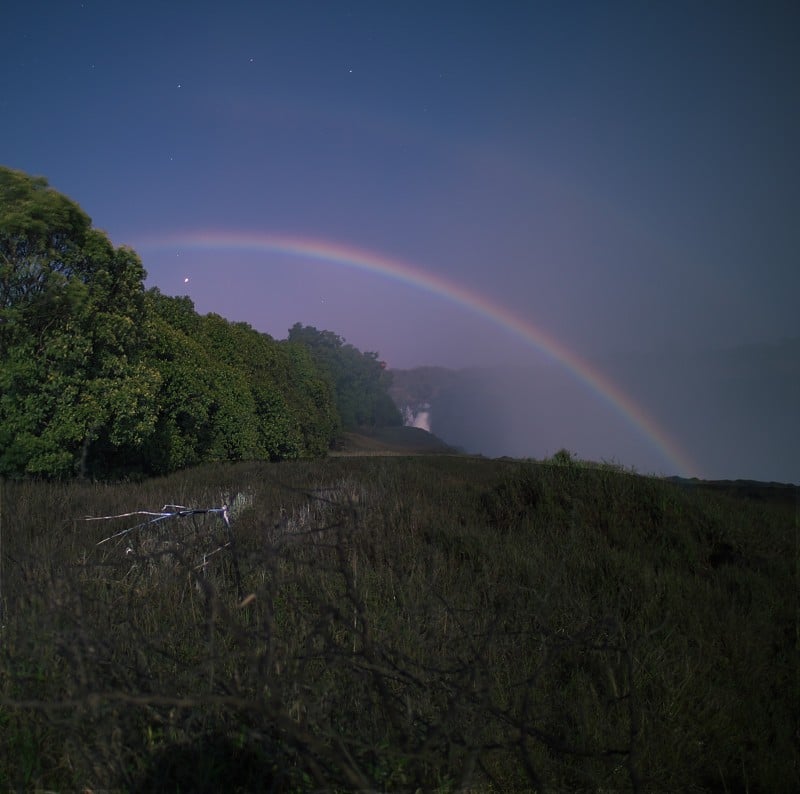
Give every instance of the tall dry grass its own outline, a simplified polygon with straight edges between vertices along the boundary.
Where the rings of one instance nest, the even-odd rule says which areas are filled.
[[[159,480],[117,485],[10,483],[2,484],[2,631],[0,643],[0,787],[13,788],[230,791],[627,789],[632,790],[789,790],[797,787],[796,505],[786,499],[740,498],[600,468],[450,457],[370,458],[204,467]],[[217,513],[178,516],[99,542],[136,524],[135,518],[88,522],[82,519],[174,504],[196,508],[217,507],[237,503],[230,534]]]

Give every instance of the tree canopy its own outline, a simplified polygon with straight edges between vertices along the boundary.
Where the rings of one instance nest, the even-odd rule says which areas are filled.
[[[362,352],[331,331],[320,331],[313,327],[296,323],[289,331],[288,341],[305,346],[328,377],[333,386],[338,411],[345,427],[402,425],[402,417],[399,410],[390,397],[388,391],[391,381],[391,375],[380,360],[377,352]]]
[[[115,249],[103,233],[91,228],[89,217],[75,204],[48,187],[42,178],[33,179],[19,172],[0,168],[0,361],[0,472],[63,475],[86,470],[89,450],[95,442],[117,447],[140,445],[155,425],[160,376],[143,357],[144,336],[143,266],[131,249]]]
[[[234,323],[214,314],[200,316],[189,297],[168,297],[156,289],[144,290],[145,268],[134,250],[113,245],[76,203],[51,188],[45,179],[0,167],[0,475],[62,477],[84,475],[104,478],[132,474],[160,474],[205,461],[287,458],[324,455],[342,426],[400,423],[400,417],[386,391],[389,381],[375,353],[362,353],[331,332],[295,325],[286,341],[277,341],[243,323]]]

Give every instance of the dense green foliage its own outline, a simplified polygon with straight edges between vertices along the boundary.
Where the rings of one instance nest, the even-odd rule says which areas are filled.
[[[706,484],[682,485],[581,464],[566,453],[547,464],[455,457],[330,457],[324,460],[206,466],[138,484],[108,485],[7,482],[0,493],[4,537],[0,647],[0,788],[13,790],[242,791],[794,791],[798,789],[796,607],[796,487],[711,490]],[[225,499],[232,505],[233,538],[218,517],[198,515],[145,526],[96,546],[99,541],[134,525],[137,519],[85,523],[81,516],[114,514],[176,502],[197,507],[218,507]]]
[[[325,455],[341,426],[400,421],[386,390],[388,382],[374,353],[363,354],[331,333],[306,329],[282,343],[241,323],[233,323],[215,315],[199,316],[188,298],[171,298],[144,288],[145,269],[133,250],[114,247],[77,204],[50,188],[45,180],[0,167],[0,475],[66,477],[76,474],[101,478],[165,473],[201,462],[253,459],[273,460]],[[335,340],[330,355],[320,355],[320,340]]]
[[[340,424],[329,383],[306,350],[288,342],[279,343],[243,323],[232,323],[214,314],[198,316],[188,298],[168,298],[154,289],[145,293],[151,327],[150,355],[162,379],[162,409],[147,448],[152,470],[166,472],[194,463],[211,460],[284,459],[325,454]]]
[[[0,168],[0,428],[0,473],[62,475],[85,469],[91,463],[88,453],[94,443],[114,448],[137,447],[152,432],[157,416],[158,373],[143,359],[145,315],[143,288],[144,271],[138,257],[127,248],[114,249],[104,234],[91,228],[90,220],[75,203],[48,188],[45,181]]]
[[[289,331],[289,341],[301,344],[308,348],[315,360],[328,375],[334,387],[337,407],[344,426],[348,428],[402,425],[402,416],[388,393],[391,383],[391,373],[387,371],[376,352],[362,352],[331,331],[319,331],[312,326],[306,326],[296,323]]]

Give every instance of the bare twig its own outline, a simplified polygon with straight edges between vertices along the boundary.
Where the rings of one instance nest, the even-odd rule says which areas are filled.
[[[218,508],[210,508],[200,509],[171,504],[165,504],[160,511],[150,511],[142,510],[113,515],[84,517],[86,521],[92,521],[111,520],[135,516],[153,516],[150,520],[144,521],[132,527],[126,528],[100,541],[95,545],[100,545],[108,541],[125,535],[137,529],[169,519],[187,517],[197,515],[203,515],[216,514],[221,516],[227,527],[230,527],[229,506],[225,504]]]

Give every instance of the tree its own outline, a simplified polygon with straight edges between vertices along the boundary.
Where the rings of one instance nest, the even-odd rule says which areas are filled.
[[[280,343],[243,323],[232,323],[215,314],[199,316],[189,298],[171,298],[152,288],[146,294],[150,334],[149,353],[162,378],[156,429],[144,455],[149,470],[160,473],[202,461],[249,458],[276,460],[326,454],[339,423],[331,391],[306,349]]]
[[[78,205],[51,189],[44,178],[32,178],[22,172],[0,167],[0,309],[6,322],[10,322],[43,297],[56,298],[53,287],[63,288],[65,282],[75,275],[81,276],[85,260],[81,253],[92,223]]]
[[[402,425],[402,417],[388,393],[392,377],[385,369],[376,352],[362,352],[331,331],[320,331],[312,326],[305,326],[297,323],[289,330],[288,341],[306,347],[328,378],[333,388],[337,407],[342,423],[345,427]]]
[[[209,315],[203,318],[203,335],[216,360],[230,364],[245,375],[255,404],[254,425],[257,429],[259,450],[262,456],[273,460],[325,454],[338,427],[338,419],[331,389],[306,350],[299,351],[278,343],[268,335],[257,332],[245,323],[231,323],[216,315]]]
[[[44,179],[0,167],[0,475],[64,477],[78,474],[105,478],[133,473],[166,473],[198,462],[260,458],[277,459],[326,454],[340,423],[329,376],[307,346],[278,342],[243,323],[232,323],[213,313],[200,318],[189,298],[169,298],[156,290],[144,291],[145,270],[134,250],[114,247],[77,204],[52,189]],[[351,371],[368,383],[366,357],[347,345]],[[353,415],[360,422],[365,409],[360,405]],[[334,349],[342,343],[332,334]]]
[[[155,427],[155,399],[161,380],[159,373],[143,361],[143,267],[135,252],[125,248],[114,248],[104,233],[91,228],[91,221],[78,205],[48,187],[46,180],[0,167],[0,473],[56,476],[105,472],[112,466],[124,465],[124,451],[140,444]]]

